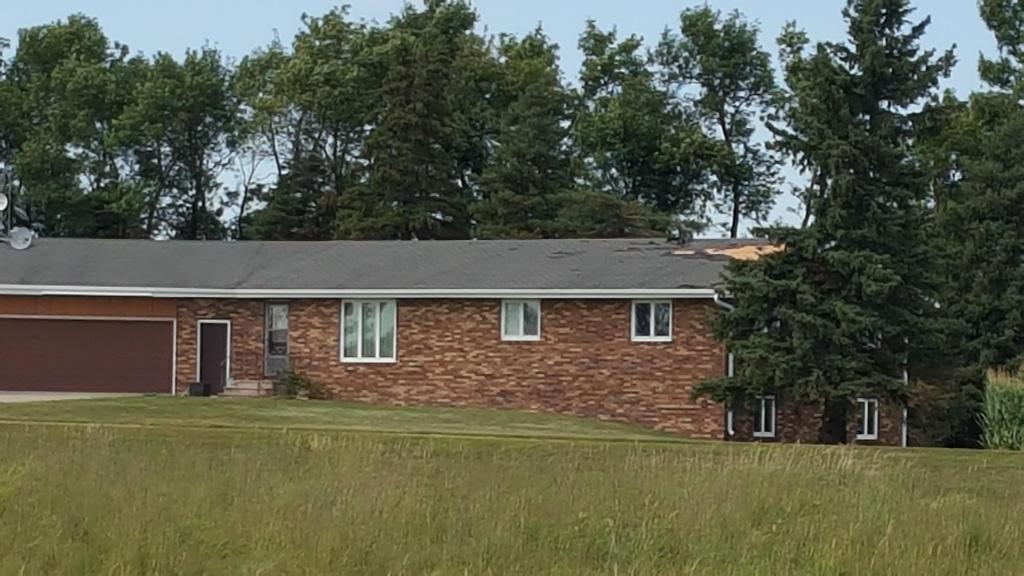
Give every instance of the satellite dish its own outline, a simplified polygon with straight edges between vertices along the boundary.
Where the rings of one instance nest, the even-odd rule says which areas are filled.
[[[7,195],[1,192],[0,193],[0,211],[6,210],[8,206],[9,202]]]
[[[14,227],[8,235],[7,240],[11,247],[17,250],[24,250],[30,247],[34,237],[34,233],[30,229],[23,227]]]

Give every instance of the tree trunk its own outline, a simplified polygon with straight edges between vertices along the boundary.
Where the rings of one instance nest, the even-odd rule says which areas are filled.
[[[821,419],[821,427],[819,435],[819,441],[824,444],[847,444],[847,424],[848,404],[845,398],[830,398],[824,402]]]
[[[236,225],[236,240],[244,240],[244,221],[245,213],[249,199],[251,186],[247,184],[243,187],[243,192],[240,201],[239,208],[239,212]]]
[[[804,197],[804,214],[801,228],[807,228],[810,224],[813,215],[815,199],[824,194],[824,189],[825,185],[822,173],[820,170],[813,172]]]
[[[730,232],[730,238],[734,239],[738,237],[739,228],[741,217],[741,199],[739,191],[734,188],[733,193],[732,212]]]

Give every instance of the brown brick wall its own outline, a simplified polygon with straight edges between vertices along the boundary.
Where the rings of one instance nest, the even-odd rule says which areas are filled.
[[[818,443],[820,438],[822,409],[820,405],[804,403],[788,402],[778,399],[776,409],[776,432],[774,438],[755,438],[753,434],[755,421],[751,411],[757,409],[737,410],[734,419],[734,427],[735,434],[732,439],[738,441],[780,442],[791,443]],[[902,415],[900,407],[893,403],[879,402],[878,441],[856,440],[856,418],[855,407],[852,407],[847,417],[847,442],[852,443],[896,446],[900,445],[901,423]]]
[[[778,442],[795,443],[815,443],[819,441],[821,410],[820,406],[806,404],[788,403],[779,398],[776,403],[776,426],[774,438],[754,438],[755,419],[752,411],[760,409],[756,406],[746,409],[736,408],[733,427],[736,434],[731,439],[739,441]]]
[[[626,300],[547,300],[542,302],[542,337],[540,342],[502,342],[500,335],[500,300],[399,300],[398,305],[398,362],[391,364],[352,364],[340,362],[340,302],[329,300],[290,301],[290,353],[295,368],[326,389],[332,398],[379,403],[494,407],[546,411],[629,422],[695,437],[720,439],[724,437],[724,410],[711,402],[691,399],[692,388],[704,378],[721,375],[725,361],[722,346],[711,337],[707,324],[713,309],[710,302],[679,300],[673,306],[673,341],[669,343],[633,343],[630,338],[630,302]],[[258,377],[262,367],[263,301],[198,300],[179,303],[179,382],[185,384],[195,378],[196,321],[200,318],[232,319],[232,378],[239,379]]]
[[[177,307],[178,330],[177,339],[177,376],[179,393],[186,393],[189,384],[197,379],[197,332],[199,320],[231,320],[231,340],[230,353],[231,377],[237,380],[260,379],[263,373],[263,350],[264,302],[252,300],[222,300],[196,299],[192,300],[179,300]]]
[[[398,361],[390,364],[353,364],[340,362],[340,300],[302,300],[289,302],[289,346],[293,366],[338,399],[401,405],[440,405],[491,407],[545,411],[628,422],[698,438],[719,439],[725,438],[725,410],[716,404],[691,398],[693,387],[703,379],[723,374],[724,354],[721,345],[712,338],[707,323],[714,308],[706,301],[677,300],[673,307],[673,341],[669,343],[638,343],[630,341],[630,300],[546,300],[542,302],[542,336],[540,342],[504,342],[500,335],[500,300],[398,300]],[[196,328],[199,319],[231,320],[231,375],[235,380],[263,378],[264,300],[181,300],[178,304],[178,390],[184,392],[196,376]],[[761,441],[814,443],[819,440],[820,406],[777,402],[776,438]],[[899,445],[900,408],[882,403],[880,407],[878,444]],[[753,417],[738,411],[734,420],[735,440],[753,441]],[[855,421],[852,409],[848,421],[850,442],[855,442]]]

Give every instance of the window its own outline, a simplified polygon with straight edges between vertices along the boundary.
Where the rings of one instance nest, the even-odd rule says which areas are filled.
[[[377,301],[353,300],[344,302],[342,308],[342,362],[394,362],[396,357],[396,303],[392,301]]]
[[[755,421],[754,438],[774,438],[775,434],[776,408],[775,398],[772,396],[762,396],[756,398],[757,402],[757,411],[755,415]]]
[[[858,414],[857,412],[857,440],[878,440],[878,401],[875,399],[862,399],[857,399]]]
[[[288,367],[288,305],[280,303],[268,303],[266,307],[265,315],[266,319],[265,330],[265,376],[275,376]]]
[[[637,341],[671,341],[672,327],[672,303],[668,301],[634,301],[632,308],[632,340]]]
[[[516,341],[533,341],[540,340],[540,321],[541,309],[540,302],[535,300],[527,301],[505,300],[502,304],[502,339]]]

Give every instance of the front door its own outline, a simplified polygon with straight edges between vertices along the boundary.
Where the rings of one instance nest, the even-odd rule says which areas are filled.
[[[227,386],[229,379],[229,324],[224,322],[199,321],[199,383],[209,386],[210,394],[219,394]]]

